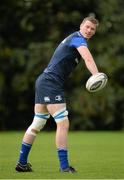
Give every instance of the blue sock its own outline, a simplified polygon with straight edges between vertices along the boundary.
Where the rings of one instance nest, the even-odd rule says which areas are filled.
[[[65,169],[69,167],[68,158],[68,151],[65,149],[58,149],[58,156],[60,164],[60,168],[63,169]]]
[[[24,142],[22,142],[21,151],[20,149],[20,154],[19,161],[21,165],[26,165],[27,163],[27,161],[28,155],[32,145],[30,144],[28,144]]]

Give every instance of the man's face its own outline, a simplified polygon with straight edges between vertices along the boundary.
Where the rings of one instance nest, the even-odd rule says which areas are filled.
[[[80,29],[81,34],[85,37],[83,38],[89,39],[95,34],[96,30],[96,25],[91,22],[88,20],[85,21],[85,22],[81,24]]]

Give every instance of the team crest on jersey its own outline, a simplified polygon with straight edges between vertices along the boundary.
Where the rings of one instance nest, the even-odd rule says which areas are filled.
[[[75,61],[78,65],[79,61],[78,58],[75,58]]]
[[[45,103],[46,102],[50,102],[50,98],[47,96],[45,97],[44,98]]]
[[[56,97],[55,95],[55,100],[57,101],[61,101],[62,99],[61,95],[57,95]]]

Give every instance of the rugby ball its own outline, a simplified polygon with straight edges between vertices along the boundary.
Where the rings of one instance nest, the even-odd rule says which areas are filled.
[[[98,73],[93,75],[87,80],[86,85],[86,89],[90,92],[95,92],[100,90],[104,88],[105,87],[108,80],[108,78],[106,74],[101,72]]]

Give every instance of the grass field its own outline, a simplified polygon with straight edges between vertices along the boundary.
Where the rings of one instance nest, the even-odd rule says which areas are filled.
[[[34,172],[28,173],[19,173],[15,171],[15,165],[17,161],[19,155],[20,145],[24,132],[1,132],[0,135],[0,179],[124,179],[124,132],[70,132],[69,137],[69,154],[71,165],[75,167],[79,171],[75,174],[63,173],[58,172],[59,166],[56,150],[54,143],[54,139],[55,133],[51,132],[41,132],[38,136],[31,151],[29,158],[29,162],[33,165]]]

